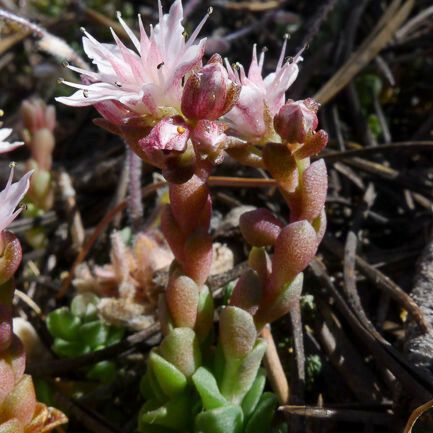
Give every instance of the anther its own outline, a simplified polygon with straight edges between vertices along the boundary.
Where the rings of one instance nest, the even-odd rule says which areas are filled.
[[[123,85],[119,82],[117,80],[114,84],[118,87],[121,88],[122,86]]]
[[[57,83],[59,84],[63,84],[64,83],[64,79],[60,77],[57,79]]]
[[[83,89],[83,94],[84,98],[88,98],[88,91],[86,88],[84,91]]]
[[[11,169],[16,167],[16,162],[12,161],[9,163],[9,168],[11,168]]]
[[[161,62],[161,63],[157,65],[157,69],[159,70],[164,64],[164,62]]]
[[[69,67],[69,63],[66,59],[62,61],[62,65],[64,68],[68,68]]]
[[[177,131],[179,134],[183,134],[186,130],[184,127],[180,126],[177,127]]]
[[[213,7],[211,6],[210,5],[207,11],[207,14],[210,15],[213,13]]]

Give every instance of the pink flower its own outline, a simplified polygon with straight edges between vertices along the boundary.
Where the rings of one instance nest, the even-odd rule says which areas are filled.
[[[5,141],[10,135],[12,133],[12,129],[7,128],[4,128],[0,129],[0,153],[5,153],[11,151],[24,144],[23,142],[14,142],[12,143]]]
[[[0,234],[4,231],[14,219],[18,216],[22,209],[20,208],[15,210],[25,195],[29,187],[29,182],[33,171],[30,171],[23,176],[18,182],[12,183],[14,172],[14,168],[12,166],[9,178],[5,188],[0,193]]]
[[[238,65],[238,69],[234,70],[226,60],[226,65],[229,72],[229,77],[234,81],[242,85],[240,96],[234,108],[224,116],[231,124],[235,135],[248,141],[259,144],[270,140],[275,134],[273,127],[273,118],[285,102],[285,93],[295,80],[299,71],[297,63],[301,60],[300,53],[293,59],[284,62],[286,44],[285,40],[276,70],[263,78],[262,73],[264,58],[264,53],[262,52],[258,61],[256,45],[254,46],[252,61],[247,75],[242,65]]]
[[[101,44],[84,29],[83,47],[87,55],[97,67],[97,73],[72,66],[68,67],[84,76],[82,84],[67,82],[64,83],[79,90],[69,97],[61,97],[56,100],[70,106],[84,106],[95,105],[103,116],[108,112],[110,121],[124,119],[127,112],[129,116],[148,115],[155,119],[163,117],[168,111],[172,114],[179,112],[182,93],[182,78],[200,65],[204,52],[205,39],[200,40],[198,44],[194,44],[198,34],[205,22],[208,15],[203,19],[186,42],[182,24],[183,12],[181,0],[176,0],[171,7],[168,14],[163,15],[161,1],[159,0],[159,24],[150,28],[150,35],[146,33],[141,18],[139,18],[140,36],[138,39],[119,14],[118,19],[133,44],[135,51],[126,47],[111,28],[115,44]],[[120,103],[121,107],[116,111],[116,103]],[[108,102],[108,108],[103,107]]]
[[[223,150],[226,148],[227,138],[226,134],[224,133],[225,125],[214,121],[206,120],[199,120],[193,130],[191,136],[191,138],[197,153],[206,158],[207,157],[211,159],[215,163],[220,163],[223,159]]]
[[[155,125],[147,136],[139,140],[139,145],[150,161],[155,162],[157,166],[170,151],[183,152],[186,148],[190,133],[189,128],[181,116],[176,116],[172,117],[167,117],[163,119]]]

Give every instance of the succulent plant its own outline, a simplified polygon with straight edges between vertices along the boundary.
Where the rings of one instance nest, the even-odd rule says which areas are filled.
[[[96,295],[89,293],[76,295],[72,300],[70,308],[66,307],[59,308],[49,313],[46,320],[47,326],[49,331],[54,338],[52,349],[58,356],[67,358],[81,355],[95,351],[117,343],[121,340],[124,334],[124,329],[109,325],[99,318],[97,311],[97,307],[99,299]],[[97,363],[86,370],[86,374],[87,378],[105,383],[113,381],[116,376],[117,370],[116,362],[105,360]]]

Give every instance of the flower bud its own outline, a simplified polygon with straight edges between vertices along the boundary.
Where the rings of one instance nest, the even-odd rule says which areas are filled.
[[[303,143],[306,139],[307,135],[315,131],[318,125],[317,113],[318,105],[313,99],[307,99],[302,101],[297,101],[289,100],[279,111],[274,120],[274,128],[284,141],[292,143]]]
[[[206,65],[199,71],[192,74],[188,79],[184,87],[181,104],[181,108],[184,115],[189,118],[195,120],[203,119],[216,120],[231,109],[237,101],[240,91],[240,86],[229,79],[228,74],[222,63],[222,59],[218,54],[214,54]]]

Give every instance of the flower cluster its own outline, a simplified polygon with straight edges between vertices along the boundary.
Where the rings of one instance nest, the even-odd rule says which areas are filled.
[[[298,75],[301,52],[293,58],[285,59],[286,41],[275,71],[263,77],[264,53],[258,58],[255,46],[248,74],[240,64],[233,67],[216,54],[203,66],[204,39],[195,43],[206,16],[187,41],[181,24],[183,16],[181,1],[176,0],[165,16],[159,3],[159,24],[146,33],[140,19],[140,38],[118,17],[135,50],[127,48],[113,32],[116,45],[102,45],[85,32],[84,49],[97,67],[97,73],[69,66],[82,75],[82,84],[65,83],[80,89],[69,98],[59,98],[60,102],[74,106],[94,106],[103,117],[98,124],[121,136],[138,156],[161,170],[169,185],[169,202],[162,211],[161,223],[162,231],[174,255],[166,289],[159,299],[159,316],[164,337],[160,346],[152,350],[141,390],[147,400],[139,416],[139,427],[142,432],[154,431],[247,432],[268,431],[275,403],[275,397],[263,392],[265,377],[260,367],[267,344],[258,336],[263,326],[289,312],[302,291],[302,272],[314,256],[325,230],[324,202],[326,198],[327,176],[323,161],[310,162],[310,158],[327,144],[327,133],[317,129],[317,105],[313,100],[285,101],[285,93]],[[228,306],[217,312],[207,282],[212,262],[212,240],[209,232],[212,204],[208,181],[213,166],[222,162],[225,151],[241,163],[266,169],[277,182],[290,210],[290,224],[286,224],[267,210],[261,209],[245,214],[239,222],[243,236],[252,247],[249,257],[250,268],[239,278]],[[218,326],[214,325],[215,312],[218,317]],[[273,257],[268,256],[273,246]]]

